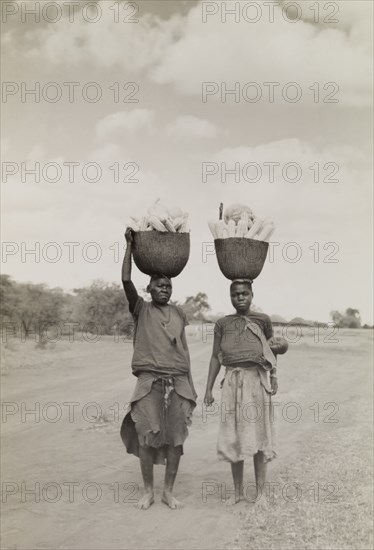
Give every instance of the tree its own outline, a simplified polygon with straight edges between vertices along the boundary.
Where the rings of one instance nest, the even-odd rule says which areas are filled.
[[[181,306],[185,312],[187,316],[188,320],[205,320],[205,314],[212,309],[211,308],[208,302],[208,296],[204,293],[200,292],[195,296],[191,296],[187,297],[185,301]]]
[[[76,320],[88,330],[91,324],[94,331],[99,330],[101,334],[110,334],[117,330],[121,333],[128,333],[132,328],[132,320],[128,308],[128,304],[123,289],[118,284],[110,284],[100,280],[96,280],[88,287],[74,290],[77,297]]]
[[[340,312],[335,310],[330,313],[330,315],[335,325],[339,328],[361,328],[361,319],[360,315],[359,310],[351,308],[347,308],[344,314]]]
[[[1,274],[0,277],[0,309],[1,321],[3,322],[11,319],[13,310],[17,302],[16,289],[15,287],[16,283],[14,283],[9,275]]]
[[[24,336],[28,337],[31,332],[39,332],[40,335],[45,328],[52,324],[58,324],[62,319],[62,313],[65,302],[65,296],[63,292],[60,288],[50,289],[44,284],[19,283],[15,282],[8,276],[5,275],[1,277],[0,286],[1,308],[1,315],[2,321],[6,321],[14,323],[17,331],[21,330]]]
[[[330,312],[330,316],[333,322],[336,326],[336,327],[340,327],[342,322],[343,316],[339,311],[335,310],[334,310]]]

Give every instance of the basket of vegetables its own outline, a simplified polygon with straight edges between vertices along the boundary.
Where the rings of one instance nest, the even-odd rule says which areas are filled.
[[[188,261],[190,252],[190,237],[188,225],[188,214],[177,207],[167,208],[158,201],[148,210],[146,216],[139,218],[131,218],[127,225],[133,230],[133,259],[139,270],[148,275],[163,274],[170,278],[178,276],[184,268]]]
[[[255,216],[251,209],[244,205],[236,204],[227,208],[222,218],[223,207],[221,203],[219,221],[209,221],[209,226],[214,238],[216,255],[219,267],[224,276],[231,280],[245,278],[253,280],[258,277],[263,268],[267,255],[270,237],[275,229],[274,223],[268,218],[263,220]]]

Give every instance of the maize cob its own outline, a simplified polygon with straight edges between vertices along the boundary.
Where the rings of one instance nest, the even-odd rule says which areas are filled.
[[[176,232],[176,231],[172,222],[170,218],[166,218],[163,222],[164,225],[169,232]]]
[[[179,230],[179,232],[184,233],[189,232],[189,228],[188,221],[189,220],[185,219]]]
[[[147,227],[148,223],[148,222],[147,218],[144,217],[140,219],[139,226],[139,231],[145,231]]]
[[[130,217],[130,221],[126,224],[126,228],[127,227],[131,229],[136,232],[140,231],[140,228],[137,222],[136,224],[135,222],[132,217],[131,219]]]
[[[217,239],[218,237],[216,229],[216,221],[214,220],[210,220],[208,221],[208,225],[209,227],[211,232],[214,239]]]
[[[222,237],[220,237],[224,239],[229,237],[229,229],[227,225],[224,228],[223,226],[222,233]]]
[[[249,217],[248,212],[247,213],[246,211],[241,214],[241,220],[238,221],[244,221],[247,225],[248,226]]]
[[[275,226],[273,222],[269,222],[263,227],[258,235],[258,240],[270,242],[268,240],[274,231],[275,230]]]
[[[235,236],[238,237],[244,237],[248,230],[248,222],[243,219],[239,221],[236,227],[236,231]]]
[[[166,227],[164,225],[157,216],[151,215],[148,218],[148,222],[153,228],[154,229],[158,231],[165,232],[167,231]]]
[[[180,228],[184,222],[184,218],[182,217],[177,217],[179,218],[175,218],[173,222],[174,229],[177,231],[181,229]]]
[[[254,239],[259,240],[263,240],[262,235],[262,234],[267,227],[271,224],[274,225],[271,219],[272,218],[267,218],[263,220],[262,219],[262,224],[261,228],[259,228],[255,236],[254,235]],[[265,236],[267,233],[266,231]]]
[[[219,239],[224,238],[223,236],[223,232],[226,228],[227,227],[225,222],[223,220],[219,220],[216,224],[215,227],[218,240]]]
[[[263,220],[262,229],[263,229],[270,224],[273,224],[273,220],[272,219],[268,217]]]
[[[230,219],[227,225],[228,237],[235,237],[236,227],[235,221]]]
[[[245,236],[247,238],[252,238],[252,240],[255,236],[260,230],[263,224],[263,222],[260,218],[256,218],[252,226]]]
[[[270,238],[275,230],[276,228],[274,224],[271,229],[267,235],[264,239],[264,241],[269,243],[270,242]]]

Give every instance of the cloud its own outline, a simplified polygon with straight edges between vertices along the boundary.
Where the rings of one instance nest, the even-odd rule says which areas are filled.
[[[214,309],[230,310],[226,280],[220,275],[214,255],[205,262],[202,255],[204,243],[212,242],[206,219],[217,217],[219,203],[245,202],[261,216],[275,218],[277,229],[273,239],[282,243],[277,249],[276,265],[268,264],[256,284],[257,303],[266,311],[317,318],[324,309],[353,305],[370,317],[368,301],[372,195],[368,155],[362,146],[368,135],[368,113],[344,108],[369,105],[371,84],[370,32],[372,3],[338,2],[340,24],[313,23],[313,2],[302,2],[304,20],[293,24],[286,22],[277,6],[274,23],[221,23],[219,15],[202,24],[200,6],[190,9],[189,14],[161,21],[155,16],[140,17],[138,25],[113,24],[112,2],[102,2],[103,18],[95,24],[85,23],[78,14],[73,25],[66,20],[53,24],[18,24],[12,41],[17,42],[17,64],[9,63],[8,79],[27,81],[92,81],[97,78],[107,95],[93,107],[79,98],[73,106],[65,100],[56,105],[29,101],[18,105],[16,96],[5,108],[14,110],[13,118],[8,116],[8,160],[39,161],[42,166],[58,157],[79,162],[76,181],[70,183],[64,169],[64,182],[35,184],[30,177],[25,185],[16,176],[3,190],[8,220],[5,228],[8,238],[17,241],[93,241],[100,242],[108,255],[105,264],[59,264],[53,273],[45,271],[45,264],[16,264],[12,273],[69,287],[84,284],[99,275],[110,280],[119,278],[120,262],[113,266],[112,242],[123,244],[123,232],[128,215],[141,215],[159,196],[167,205],[179,205],[191,213],[191,261],[176,285],[177,298],[206,289]],[[298,81],[312,105],[301,106],[258,104],[221,105],[219,92],[208,105],[201,102],[201,81],[234,82]],[[142,106],[114,105],[110,85],[127,80],[140,83]],[[263,176],[258,182],[221,180],[221,161],[231,168],[238,162],[242,176],[245,163],[259,163]],[[330,82],[335,80],[340,86],[338,105],[314,105],[310,84]],[[281,247],[292,240],[303,246],[303,261],[296,264],[285,261]],[[92,161],[102,164],[103,176],[96,184],[81,177],[83,164]],[[281,167],[292,161],[302,167],[300,182],[285,182]],[[339,264],[324,263],[324,244],[334,241],[340,245]],[[216,162],[220,171],[205,184],[201,179],[201,162]],[[129,184],[123,164],[135,160],[139,165],[138,182]],[[338,184],[322,180],[331,173],[324,168],[328,162],[338,163]],[[274,183],[268,183],[266,162],[279,162]],[[318,241],[322,260],[314,263],[314,244]],[[113,163],[120,163],[120,181],[114,181]],[[320,172],[319,182],[313,181],[316,162]],[[360,273],[360,285],[351,285]],[[253,178],[254,169],[249,169],[248,176]]]
[[[126,15],[123,9],[123,3],[117,3],[120,13],[116,16],[113,5],[104,0],[97,3],[100,14],[99,20],[93,23],[85,21],[81,10],[77,9],[74,15],[74,22],[70,22],[66,11],[64,18],[57,23],[40,26],[36,31],[30,30],[25,37],[25,43],[28,47],[28,56],[37,59],[40,55],[53,65],[66,65],[70,67],[75,67],[87,64],[106,68],[115,67],[121,67],[132,72],[141,71],[156,62],[162,55],[164,50],[176,36],[180,35],[183,18],[177,15],[167,20],[162,20],[149,14],[139,17],[137,23],[126,22],[122,21]],[[36,47],[29,46],[36,43]]]
[[[96,137],[100,140],[104,140],[114,136],[123,134],[124,133],[133,135],[140,131],[151,131],[154,115],[153,111],[146,109],[135,109],[131,111],[122,111],[110,114],[96,123]]]
[[[139,17],[139,23],[133,24],[113,23],[114,13],[105,1],[99,2],[103,14],[97,24],[88,23],[77,16],[73,25],[66,17],[55,25],[50,24],[25,34],[22,46],[26,54],[36,60],[45,59],[53,66],[120,68],[135,76],[145,74],[158,84],[172,84],[180,94],[201,95],[202,82],[227,82],[229,86],[239,81],[243,86],[248,82],[278,82],[282,85],[295,81],[301,86],[304,98],[313,103],[313,94],[309,89],[315,82],[324,83],[335,82],[339,87],[339,105],[359,107],[371,105],[372,85],[371,24],[373,3],[365,1],[338,0],[332,3],[321,2],[318,9],[318,24],[314,22],[318,3],[308,0],[299,3],[302,18],[292,23],[283,14],[288,2],[275,3],[273,23],[269,22],[269,8],[258,0],[262,15],[256,23],[249,23],[241,14],[238,23],[232,15],[222,22],[221,3],[212,2],[220,11],[204,23],[202,19],[202,5],[193,6],[186,16],[176,15],[165,21],[150,13]],[[330,13],[335,5],[338,9],[337,14]],[[238,3],[239,13],[243,3]],[[335,19],[338,23],[328,22]]]
[[[279,228],[277,237],[308,242],[312,238],[322,241],[334,238],[341,243],[349,243],[353,238],[352,228],[356,226],[365,233],[370,230],[372,197],[370,155],[354,147],[345,147],[335,148],[331,146],[320,148],[298,139],[286,139],[253,147],[243,146],[223,149],[211,157],[216,166],[217,173],[208,177],[206,185],[208,194],[218,185],[222,186],[221,196],[226,205],[236,202],[246,202],[261,217],[269,216],[274,218]],[[236,166],[241,181],[236,182],[234,175],[225,174],[222,164],[232,172]],[[270,182],[270,170],[273,170],[274,179]],[[255,163],[255,167],[246,169],[249,163]],[[271,169],[268,163],[279,163]],[[298,173],[298,180],[292,181]],[[258,181],[250,181],[259,177]],[[286,168],[290,162],[290,169]]]
[[[178,140],[185,141],[211,139],[218,135],[219,127],[205,119],[190,115],[178,115],[176,119],[165,128],[166,134]]]
[[[373,8],[372,3],[362,0],[337,0],[331,4],[321,0],[317,3],[313,0],[298,0],[292,4],[298,4],[300,13],[303,20],[317,25],[323,28],[338,28],[348,34],[351,41],[365,49],[370,53],[372,37],[372,24]],[[289,0],[281,0],[281,4],[286,7]]]
[[[278,82],[282,85],[289,82],[298,82],[305,96],[314,101],[308,87],[316,83],[336,82],[340,88],[340,101],[342,105],[357,106],[371,105],[371,76],[370,33],[361,31],[367,24],[368,9],[361,1],[355,11],[350,2],[339,2],[340,12],[344,14],[348,4],[349,14],[355,13],[351,20],[346,14],[343,22],[332,26],[318,26],[302,20],[292,24],[283,18],[280,6],[276,6],[274,23],[270,23],[265,15],[256,24],[250,24],[242,18],[236,23],[232,16],[223,23],[219,14],[202,24],[201,7],[191,9],[186,18],[183,37],[169,45],[160,62],[151,71],[152,79],[161,84],[173,84],[182,94],[201,95],[202,82],[225,82],[232,86],[236,81],[243,85],[249,82]]]
[[[211,253],[205,258],[203,252],[212,240],[207,224],[209,218],[217,218],[219,203],[245,202],[260,216],[274,218],[277,228],[272,241],[279,244],[274,250],[274,263],[267,262],[262,275],[256,282],[256,302],[266,313],[278,312],[289,318],[298,315],[322,319],[332,308],[343,309],[353,303],[359,308],[365,319],[370,319],[367,294],[369,286],[371,249],[369,241],[371,230],[372,189],[368,173],[370,165],[365,151],[354,147],[317,146],[298,139],[284,139],[250,147],[244,145],[221,149],[209,158],[215,162],[239,163],[256,162],[263,166],[264,162],[277,161],[283,164],[291,161],[300,163],[305,177],[295,183],[284,183],[279,177],[272,183],[262,180],[255,184],[214,181],[203,184],[183,158],[179,156],[180,170],[163,174],[141,169],[138,183],[134,184],[113,181],[113,172],[106,170],[101,181],[93,184],[83,181],[34,184],[27,185],[14,181],[4,186],[3,193],[7,212],[6,241],[25,242],[30,250],[35,242],[56,241],[64,251],[63,261],[58,264],[35,263],[30,257],[26,264],[21,262],[19,253],[4,266],[7,272],[19,278],[43,281],[70,288],[86,284],[99,275],[110,281],[119,279],[124,243],[123,234],[128,216],[141,216],[159,196],[166,205],[177,205],[191,213],[191,257],[185,272],[178,279],[175,290],[176,300],[205,289],[214,309],[230,312],[230,305],[227,282],[218,270],[216,259]],[[321,165],[332,159],[340,165],[339,183],[311,182],[309,166],[316,161]],[[118,159],[120,149],[113,141],[94,148],[85,158],[108,165]],[[82,261],[83,244],[97,241],[103,252],[103,258],[97,265]],[[295,263],[286,260],[284,249],[292,241],[302,248],[302,261]],[[74,264],[69,263],[64,242],[79,242]],[[326,244],[333,242],[338,244],[337,263],[323,263],[334,250]],[[139,286],[145,278],[134,268],[134,279]],[[352,282],[356,279],[360,272],[360,283],[352,290]],[[321,257],[317,263],[314,259],[317,248]],[[119,255],[114,264],[115,251],[118,243]],[[282,290],[274,293],[274,285]],[[352,303],[345,303],[347,295]]]

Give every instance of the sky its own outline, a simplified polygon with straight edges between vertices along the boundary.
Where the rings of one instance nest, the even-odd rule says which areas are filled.
[[[372,50],[372,3],[368,1],[238,2],[158,1],[118,2],[31,2],[2,2],[2,272],[21,282],[43,283],[69,291],[89,284],[96,279],[119,283],[127,219],[144,214],[158,198],[167,205],[181,207],[190,213],[191,253],[186,269],[174,282],[174,298],[181,301],[187,296],[206,291],[213,311],[231,313],[228,283],[218,269],[207,221],[218,217],[219,204],[246,203],[259,217],[272,217],[276,226],[265,268],[254,284],[254,303],[268,314],[328,321],[331,310],[359,309],[363,322],[373,324],[372,269]],[[133,267],[133,280],[140,289],[145,286],[148,278]]]

